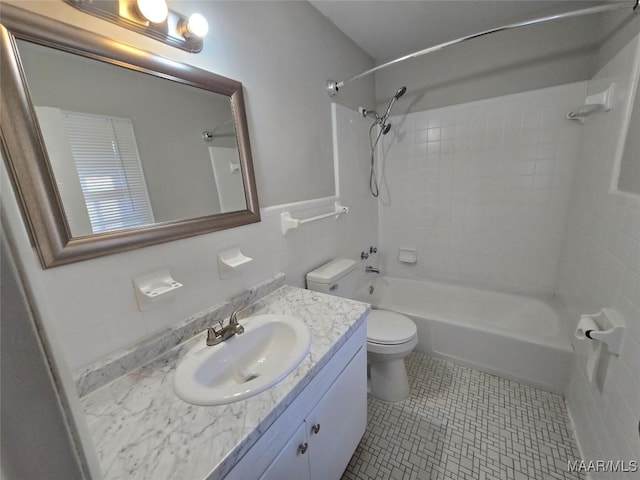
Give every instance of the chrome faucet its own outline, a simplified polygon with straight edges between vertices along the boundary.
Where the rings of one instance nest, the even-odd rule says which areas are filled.
[[[365,271],[368,273],[374,273],[379,274],[380,272],[380,270],[371,266],[366,266]]]
[[[209,346],[213,346],[223,342],[237,334],[242,334],[244,331],[244,327],[238,323],[237,316],[238,312],[242,309],[237,309],[231,313],[228,326],[223,326],[223,320],[219,321],[220,328],[217,331],[215,326],[207,328],[207,335],[206,344]]]

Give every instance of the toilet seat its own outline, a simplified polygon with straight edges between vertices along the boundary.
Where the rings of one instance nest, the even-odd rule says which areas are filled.
[[[367,342],[371,344],[384,345],[400,345],[411,341],[417,337],[417,328],[413,321],[401,314],[394,312],[383,310],[372,310],[367,318]]]
[[[417,327],[411,319],[399,313],[383,310],[372,310],[366,319],[367,331],[367,365],[368,389],[371,396],[384,401],[394,402],[406,399],[410,393],[410,387],[405,367],[404,360],[418,344]],[[356,261],[348,259],[335,259],[306,275],[307,287],[311,290],[353,299],[359,288],[359,276],[355,274]]]

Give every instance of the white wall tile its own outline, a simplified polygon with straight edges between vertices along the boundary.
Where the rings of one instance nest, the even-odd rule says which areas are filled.
[[[572,380],[567,390],[567,398],[578,440],[586,459],[636,460],[640,447],[638,432],[638,407],[640,399],[640,285],[637,270],[637,260],[640,255],[640,240],[635,233],[640,215],[638,204],[632,201],[630,206],[624,199],[608,193],[618,137],[623,127],[624,105],[629,95],[631,82],[631,69],[639,40],[637,36],[589,82],[588,90],[590,94],[600,91],[612,82],[616,83],[616,96],[612,110],[592,117],[585,121],[583,138],[576,170],[567,226],[567,231],[557,283],[557,291],[567,307],[569,327],[573,330],[581,313],[592,313],[606,307],[614,308],[622,314],[627,327],[622,355],[610,357],[603,388],[590,382],[584,372],[584,357],[579,355],[572,371]],[[592,473],[592,479],[609,478],[604,474]],[[620,478],[638,478],[634,473]],[[582,351],[582,345],[576,344],[577,351]]]
[[[580,103],[586,94],[586,82],[567,85],[394,117],[391,124],[398,126],[385,138],[382,148],[385,186],[379,207],[380,242],[388,252],[384,266],[385,273],[477,283],[490,288],[535,293],[553,293],[563,239],[573,172],[579,151],[580,127],[564,118],[569,106]],[[402,245],[419,249],[419,267],[407,269],[396,260],[397,249]],[[406,148],[407,142],[413,142],[413,148]],[[416,238],[415,229],[422,232]]]

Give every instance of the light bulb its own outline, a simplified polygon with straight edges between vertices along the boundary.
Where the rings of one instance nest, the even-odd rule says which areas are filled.
[[[205,17],[199,13],[195,13],[189,16],[186,28],[189,34],[202,38],[206,36],[208,32],[208,23]]]
[[[137,0],[137,7],[141,15],[151,23],[162,23],[167,19],[168,13],[168,7],[165,0]]]

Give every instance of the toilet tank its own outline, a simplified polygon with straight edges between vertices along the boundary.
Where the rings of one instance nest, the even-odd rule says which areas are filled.
[[[347,298],[355,298],[358,289],[357,276],[355,270],[356,263],[354,260],[338,258],[306,274],[307,288],[311,290]]]

